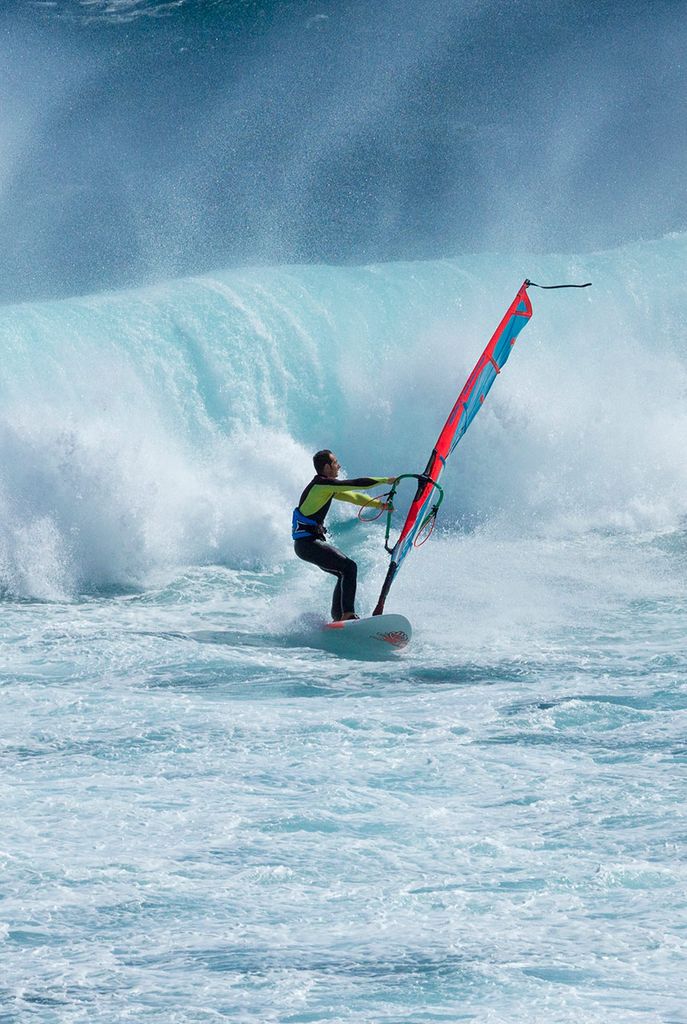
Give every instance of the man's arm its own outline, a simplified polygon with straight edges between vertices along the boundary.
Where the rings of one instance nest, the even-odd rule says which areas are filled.
[[[309,516],[314,514],[320,509],[332,498],[349,502],[358,505],[372,504],[374,508],[385,504],[379,500],[351,489],[355,487],[374,487],[382,483],[392,482],[395,478],[383,477],[375,478],[359,478],[351,480],[328,480],[323,483],[313,483],[308,490],[307,497],[300,507],[302,514]]]
[[[347,489],[360,487],[365,488],[373,487],[383,483],[391,483],[396,479],[393,477],[364,477],[344,480],[330,480],[326,483],[334,489],[341,488]]]
[[[348,502],[360,506],[367,506],[375,508],[385,508],[387,503],[380,499],[372,497],[368,494],[351,490],[342,489],[334,492],[333,497],[337,500]]]
[[[332,481],[333,490],[332,497],[338,500],[345,501],[360,506],[368,506],[374,508],[387,508],[388,503],[380,498],[374,498],[367,494],[352,490],[351,487],[364,487],[368,488],[376,486],[382,483],[393,483],[396,477],[380,477],[378,478],[359,478],[342,481]],[[334,485],[342,485],[340,489]]]

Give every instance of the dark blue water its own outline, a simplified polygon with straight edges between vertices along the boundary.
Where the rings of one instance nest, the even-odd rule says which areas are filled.
[[[685,146],[684,5],[667,0],[588,3],[542,0],[505,4],[491,0],[392,0],[371,4],[363,0],[222,0],[54,0],[6,0],[0,18],[4,40],[0,228],[7,241],[0,252],[0,297],[6,301],[93,292],[242,264],[329,263],[455,258],[469,251],[587,251],[654,237],[687,227],[683,173]]]

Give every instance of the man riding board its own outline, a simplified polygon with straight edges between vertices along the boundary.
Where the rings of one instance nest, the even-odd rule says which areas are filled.
[[[331,614],[334,621],[357,619],[355,611],[355,599],[357,580],[357,564],[332,545],[326,542],[325,518],[334,499],[362,506],[387,509],[388,503],[351,488],[361,488],[368,489],[384,483],[393,483],[396,477],[370,477],[339,481],[338,476],[341,467],[335,455],[329,450],[320,450],[312,457],[316,475],[306,487],[293,514],[292,531],[295,552],[298,557],[337,577],[332,603]]]

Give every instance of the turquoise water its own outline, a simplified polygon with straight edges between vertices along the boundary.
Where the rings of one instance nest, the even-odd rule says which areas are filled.
[[[687,570],[685,420],[683,237],[609,253],[519,261],[482,257],[458,263],[239,271],[138,292],[2,310],[0,534],[3,811],[0,1018],[4,1022],[404,1021],[675,1022],[687,1020],[683,988],[686,916],[684,843]],[[393,473],[422,466],[445,409],[525,275],[543,282],[592,278],[587,293],[532,293],[535,315],[449,468],[441,530],[402,567],[387,608],[409,616],[416,632],[408,651],[382,662],[337,658],[304,642],[299,616],[326,610],[330,583],[291,556],[288,528],[292,503],[309,476],[308,453],[330,443],[351,475]],[[344,510],[335,526],[337,543],[359,559],[361,612],[372,607],[386,567],[379,525],[361,526]]]

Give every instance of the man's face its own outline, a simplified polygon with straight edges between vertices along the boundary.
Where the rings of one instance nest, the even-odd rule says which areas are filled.
[[[329,463],[325,468],[325,475],[329,478],[333,479],[337,477],[340,471],[340,465],[336,456],[332,455],[331,461]]]

